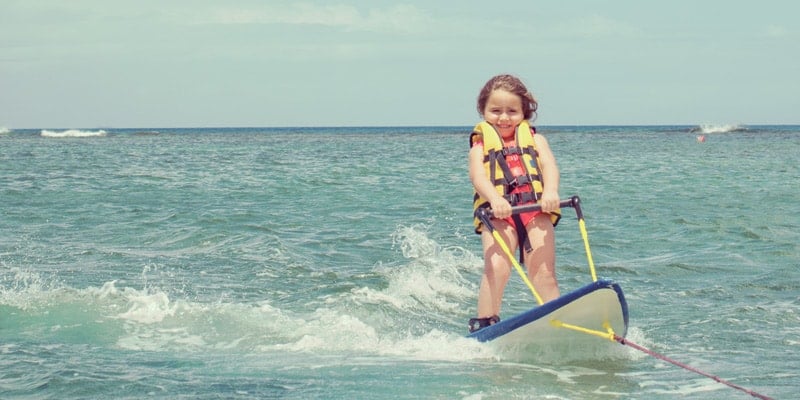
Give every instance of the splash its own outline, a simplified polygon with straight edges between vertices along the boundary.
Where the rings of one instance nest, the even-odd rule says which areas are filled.
[[[362,302],[390,306],[402,313],[430,313],[434,312],[446,315],[461,314],[464,302],[472,303],[477,291],[475,284],[467,275],[481,268],[482,262],[478,257],[461,247],[441,247],[436,241],[429,237],[423,226],[414,226],[398,228],[392,236],[393,246],[400,249],[406,261],[405,265],[380,271],[388,283],[388,287],[378,289],[371,287],[364,287],[353,291],[354,300]]]
[[[404,303],[398,297],[409,297],[404,289],[375,290],[377,296],[366,302],[367,286],[341,295],[340,299],[308,308],[301,304],[275,306],[268,300],[256,304],[230,301],[207,302],[175,295],[168,287],[161,289],[146,285],[141,288],[122,286],[115,280],[96,286],[79,289],[48,281],[37,274],[18,269],[15,273],[5,276],[0,287],[0,314],[6,316],[3,322],[20,334],[39,340],[90,344],[135,351],[227,352],[294,353],[298,354],[378,356],[433,360],[462,360],[464,351],[475,357],[491,358],[490,349],[482,348],[475,340],[468,340],[441,320],[442,312],[429,318],[423,317],[425,305],[414,302]],[[398,303],[409,312],[394,308],[394,303]]]
[[[42,302],[41,294],[47,291],[51,285],[43,280],[39,274],[17,268],[12,268],[3,277],[0,281],[0,305],[4,305],[24,310],[32,309]]]
[[[0,126],[0,135],[2,135],[10,133],[11,131],[10,129],[6,127]]]
[[[90,131],[86,131],[73,129],[62,131],[41,130],[41,137],[58,138],[74,138],[97,137],[102,137],[107,135],[107,132],[104,130]]]
[[[735,124],[726,124],[722,125],[710,124],[702,124],[697,127],[692,128],[691,132],[706,134],[731,133],[730,132],[746,131],[748,129],[746,127],[741,125]]]
[[[523,358],[518,354],[466,338],[466,322],[474,310],[481,259],[462,247],[443,247],[427,234],[423,226],[399,228],[393,236],[395,245],[403,255],[397,266],[376,265],[369,274],[349,277],[347,290],[307,297],[291,303],[267,297],[259,302],[232,300],[226,297],[213,301],[186,296],[184,291],[172,287],[169,282],[153,282],[151,267],[144,267],[136,288],[114,280],[85,288],[74,288],[47,281],[37,275],[20,270],[7,276],[0,286],[0,312],[10,316],[7,323],[15,330],[52,342],[77,342],[133,351],[223,352],[299,355],[312,354],[324,357],[359,357],[454,362],[501,362]],[[534,349],[532,354],[542,362],[587,358],[587,349],[576,351],[565,349]],[[600,354],[608,359],[616,356]]]

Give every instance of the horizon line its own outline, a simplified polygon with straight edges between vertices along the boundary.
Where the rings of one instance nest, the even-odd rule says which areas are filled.
[[[119,129],[123,130],[140,129],[144,130],[161,129],[304,129],[351,128],[355,129],[376,128],[460,128],[473,126],[473,124],[443,125],[432,125],[422,124],[420,125],[296,125],[263,126],[253,125],[233,125],[227,126],[223,125],[195,126],[190,125],[184,126],[132,126],[128,127],[112,126],[78,127],[42,127],[12,128],[0,126],[0,130],[11,132],[18,130],[110,130]],[[684,123],[668,124],[613,124],[605,123],[603,124],[549,124],[535,125],[539,127],[654,127],[722,127],[726,126],[745,127],[772,126],[800,126],[800,123],[761,123],[755,124],[733,123],[711,123],[689,124]]]

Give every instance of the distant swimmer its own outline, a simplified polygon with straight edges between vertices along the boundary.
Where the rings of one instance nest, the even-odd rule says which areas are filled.
[[[697,141],[700,143],[702,143],[706,141],[706,139],[705,135],[698,135],[697,137]]]

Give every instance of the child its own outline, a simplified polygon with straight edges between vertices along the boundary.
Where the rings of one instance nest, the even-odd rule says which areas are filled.
[[[554,156],[545,138],[527,123],[534,117],[538,103],[517,76],[499,75],[489,79],[478,95],[477,109],[485,121],[479,124],[470,137],[469,176],[475,190],[474,207],[490,207],[493,212],[492,223],[510,249],[520,248],[520,260],[526,266],[529,279],[545,303],[560,296],[555,272],[554,228],[560,218],[558,189],[559,173]],[[481,235],[484,257],[484,271],[480,286],[477,309],[478,318],[469,319],[470,333],[498,322],[504,289],[511,274],[511,262],[488,230],[476,217],[474,230]],[[512,206],[539,202],[542,211],[512,215]]]

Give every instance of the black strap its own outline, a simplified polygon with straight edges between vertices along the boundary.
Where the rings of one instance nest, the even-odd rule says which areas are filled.
[[[524,153],[523,149],[515,146],[511,146],[506,148],[506,147],[503,148],[502,153],[505,156],[512,155],[517,154],[515,155],[520,155],[524,154]]]
[[[531,251],[532,247],[528,236],[526,227],[525,227],[521,218],[520,214],[515,214],[511,216],[515,224],[518,240],[519,256],[519,262],[524,264],[524,254]]]
[[[503,196],[510,204],[512,207],[518,205],[529,203],[536,203],[539,199],[535,192],[521,192],[523,193],[510,194]]]
[[[517,187],[529,184],[535,180],[542,180],[538,174],[538,166],[536,161],[537,153],[534,147],[529,146],[524,148],[514,147],[504,148],[500,151],[490,150],[484,160],[484,162],[490,162],[490,174],[489,179],[495,185],[502,185],[506,187],[506,193],[513,191]],[[506,156],[510,154],[516,154],[521,155],[526,153],[530,154],[533,166],[537,171],[537,175],[531,175],[527,173],[523,175],[517,176],[513,176],[506,160]],[[498,176],[497,171],[498,166],[502,172],[502,176]]]

